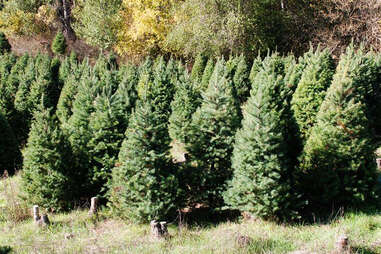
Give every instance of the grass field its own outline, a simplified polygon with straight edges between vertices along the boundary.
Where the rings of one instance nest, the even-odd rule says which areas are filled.
[[[33,223],[29,213],[29,209],[17,207],[19,201],[9,198],[11,187],[13,192],[17,192],[19,177],[14,177],[9,179],[0,181],[0,254],[7,253],[146,253],[195,253],[199,254],[214,253],[288,253],[299,250],[311,253],[333,253],[336,239],[344,233],[349,237],[352,253],[381,253],[381,214],[373,213],[358,213],[350,212],[342,216],[338,216],[328,224],[317,223],[310,225],[281,225],[260,220],[240,220],[232,222],[210,223],[200,225],[194,224],[185,227],[180,230],[175,224],[170,224],[169,229],[170,236],[168,239],[156,240],[150,236],[150,225],[132,224],[113,218],[108,217],[108,210],[102,210],[98,219],[92,218],[83,210],[78,210],[65,214],[48,214],[52,223],[48,228],[40,228]],[[248,245],[238,244],[237,239],[238,235],[251,237]],[[9,202],[16,204],[10,206]]]

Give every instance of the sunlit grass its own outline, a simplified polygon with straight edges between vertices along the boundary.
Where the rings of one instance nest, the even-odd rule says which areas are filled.
[[[370,214],[350,212],[328,224],[296,225],[282,225],[261,220],[257,220],[211,224],[207,226],[191,226],[180,229],[174,224],[170,224],[169,228],[170,238],[161,240],[156,240],[150,237],[150,228],[148,224],[133,224],[113,218],[109,218],[107,210],[103,210],[98,219],[91,218],[86,211],[77,210],[70,213],[62,214],[49,214],[52,224],[46,228],[40,228],[34,224],[31,218],[20,222],[0,221],[0,247],[9,246],[14,253],[156,253],[194,253],[198,254],[247,253],[287,253],[297,250],[309,251],[315,253],[333,253],[335,242],[340,235],[345,234],[349,237],[353,253],[381,253],[381,214]],[[248,236],[251,240],[249,244],[245,246],[238,244],[236,240],[238,235]]]

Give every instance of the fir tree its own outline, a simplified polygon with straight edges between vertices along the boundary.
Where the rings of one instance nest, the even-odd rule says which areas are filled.
[[[236,68],[237,68],[234,75],[233,80],[233,81],[235,92],[240,104],[244,103],[247,99],[250,94],[250,90],[251,86],[249,78],[249,68],[246,61],[245,57],[242,54],[238,59],[238,64]]]
[[[201,86],[199,88],[198,86],[199,93],[206,91],[208,87],[211,76],[212,76],[215,65],[215,62],[213,58],[209,58],[203,73],[201,83],[200,82]]]
[[[234,209],[251,213],[256,216],[268,219],[283,220],[296,218],[298,214],[295,205],[295,195],[292,184],[293,180],[293,167],[287,155],[288,145],[286,137],[287,133],[287,127],[274,97],[278,96],[277,92],[282,90],[284,85],[283,77],[280,75],[276,75],[276,70],[270,65],[265,65],[263,70],[257,74],[253,84],[258,88],[252,93],[244,109],[244,117],[242,129],[237,132],[232,161],[234,172],[234,176],[232,180],[229,184],[228,190],[224,193],[224,197],[227,204]]]
[[[66,210],[73,207],[78,184],[76,181],[75,172],[76,168],[71,164],[72,158],[69,145],[59,126],[57,119],[51,112],[52,110],[45,110],[41,104],[35,113],[33,122],[27,144],[24,153],[24,163],[22,175],[22,186],[27,198],[28,202],[39,205],[45,208],[52,208],[55,210]]]
[[[174,99],[171,104],[172,113],[169,119],[169,132],[171,139],[175,140],[181,143],[186,143],[189,129],[190,125],[192,121],[192,116],[198,107],[198,103],[200,95],[193,85],[189,75],[186,70],[183,70],[183,74],[179,78],[176,85],[177,88],[174,97]]]
[[[68,121],[72,114],[73,103],[79,87],[82,80],[90,79],[90,67],[86,60],[80,65],[75,62],[74,58],[66,58],[60,68],[60,75],[59,73],[60,81],[64,84],[62,89],[60,95],[57,105],[57,115],[59,119],[63,125]]]
[[[191,77],[192,81],[197,84],[201,82],[205,67],[207,63],[207,58],[203,53],[199,53],[196,57],[195,61],[192,68]]]
[[[124,112],[123,101],[123,97],[113,92],[112,84],[106,84],[106,86],[102,87],[102,90],[94,100],[94,112],[91,114],[89,124],[89,132],[91,133],[91,137],[87,146],[90,157],[91,168],[89,174],[89,184],[94,194],[103,196],[107,192],[106,183],[110,180],[111,174],[111,169],[114,167],[127,124],[128,119],[126,116],[129,112]]]
[[[110,196],[111,206],[115,212],[130,219],[135,219],[145,222],[155,219],[166,219],[173,218],[177,210],[182,206],[180,202],[182,193],[175,168],[171,161],[169,151],[169,143],[164,141],[169,139],[168,134],[167,123],[163,118],[161,112],[155,111],[155,108],[147,101],[137,106],[136,110],[131,117],[128,129],[119,156],[119,166],[113,169],[112,187],[110,191]]]
[[[219,60],[216,66],[208,87],[207,91],[202,94],[203,100],[201,107],[199,107],[193,116],[189,137],[189,141],[186,145],[187,151],[190,153],[192,161],[197,164],[197,169],[194,169],[191,178],[192,182],[188,184],[192,187],[191,193],[196,196],[190,198],[197,202],[205,202],[213,207],[218,207],[223,204],[221,195],[225,188],[225,182],[230,179],[232,172],[230,159],[232,151],[232,146],[236,129],[239,125],[239,113],[236,106],[237,103],[233,95],[232,86],[232,81],[224,75],[226,71],[224,60]]]
[[[334,65],[333,60],[328,50],[321,51],[318,47],[314,52],[311,48],[307,61],[307,65],[303,72],[303,74],[296,90],[293,96],[292,102],[292,109],[300,131],[302,138],[305,142],[309,135],[310,130],[316,122],[316,115],[318,112],[321,104],[325,97],[326,91],[330,85],[334,72]]]
[[[62,55],[63,54],[65,53],[66,47],[66,43],[65,38],[62,32],[60,30],[56,35],[52,43],[52,49],[53,53]]]
[[[13,174],[15,170],[19,168],[21,161],[21,154],[18,148],[18,144],[13,132],[7,120],[0,111],[0,131],[1,135],[0,142],[0,175],[3,175],[5,169],[9,174]]]
[[[373,121],[376,117],[373,110],[374,102],[377,96],[372,88],[379,86],[381,76],[380,69],[380,61],[371,53],[365,55],[361,49],[357,51],[351,45],[343,56],[342,55],[331,85],[317,115],[317,119],[304,148],[301,161],[301,165],[304,175],[302,187],[309,202],[309,208],[314,210],[327,212],[334,208],[360,205],[375,197],[376,173],[376,166],[374,162],[375,140],[372,135]]]
[[[262,67],[262,60],[260,56],[258,54],[258,57],[254,59],[250,72],[249,77],[250,82],[253,83],[255,79],[256,76],[261,69]]]

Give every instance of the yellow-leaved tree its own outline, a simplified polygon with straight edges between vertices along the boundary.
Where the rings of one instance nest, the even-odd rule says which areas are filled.
[[[171,10],[178,1],[174,0],[123,0],[122,7],[119,13],[119,27],[117,35],[117,42],[114,49],[121,55],[140,55],[140,56],[161,51],[164,42],[172,21]]]

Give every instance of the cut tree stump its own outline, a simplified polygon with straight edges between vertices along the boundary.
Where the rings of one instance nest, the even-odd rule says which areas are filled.
[[[39,207],[38,205],[34,205],[33,208],[33,219],[36,224],[40,219],[39,211]]]
[[[158,222],[155,220],[154,220],[150,222],[151,228],[151,233],[153,237],[159,239],[165,237],[169,236],[168,235],[167,222]]]
[[[43,214],[39,221],[37,222],[38,226],[45,227],[50,225],[50,222],[47,214]]]
[[[349,249],[349,241],[347,236],[345,235],[341,235],[343,236],[340,236],[336,242],[336,252],[339,253],[347,253]]]
[[[98,206],[98,198],[96,197],[92,197],[91,200],[91,206],[89,212],[90,215],[95,215],[97,214]]]

